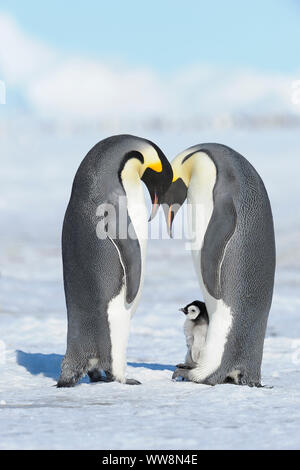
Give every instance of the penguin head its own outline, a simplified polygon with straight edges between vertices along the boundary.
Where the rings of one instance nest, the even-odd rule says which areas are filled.
[[[178,309],[181,311],[186,315],[188,319],[192,320],[196,320],[202,317],[208,322],[208,315],[205,303],[201,301],[197,300],[196,300],[182,308]]]
[[[171,184],[172,180],[173,173],[171,165],[166,157],[160,149],[154,144],[153,145],[156,151],[159,159],[158,163],[145,159],[145,163],[146,167],[141,179],[146,185],[150,195],[152,203],[152,212],[149,220],[152,220],[156,214],[158,210],[159,206],[163,201],[164,196]]]
[[[152,212],[149,220],[152,220],[156,214],[166,192],[171,184],[173,175],[172,168],[167,158],[157,145],[142,138],[140,144],[136,146],[136,150],[129,151],[125,156],[122,163],[121,180],[125,178],[130,178],[138,172],[140,179],[145,183],[150,195],[152,203]]]
[[[192,147],[176,156],[171,163],[173,174],[172,183],[165,194],[162,202],[167,224],[169,236],[172,237],[172,225],[176,214],[187,197],[187,192],[193,169],[193,164],[194,158],[189,158],[196,154]]]

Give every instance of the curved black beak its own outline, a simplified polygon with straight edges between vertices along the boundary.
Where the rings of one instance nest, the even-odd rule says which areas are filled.
[[[148,221],[150,222],[156,215],[158,211],[159,207],[158,197],[156,192],[154,192],[154,200],[152,197],[152,210]]]
[[[172,230],[172,225],[176,214],[185,200],[187,196],[187,188],[185,184],[181,178],[179,178],[173,182],[165,194],[162,203],[165,216],[167,224],[168,233],[171,238],[173,237]]]

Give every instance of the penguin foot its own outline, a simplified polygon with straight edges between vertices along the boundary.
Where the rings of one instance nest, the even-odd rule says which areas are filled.
[[[56,385],[57,388],[69,388],[74,387],[77,381],[76,380],[68,381],[59,380]]]
[[[189,375],[190,369],[182,368],[177,368],[174,372],[172,376],[172,380],[176,380],[179,377],[183,377],[181,378],[189,380]]]
[[[89,378],[91,383],[94,383],[99,382],[104,380],[105,378],[102,376],[100,371],[96,369],[89,371],[88,374]]]
[[[263,385],[259,382],[255,382],[255,381],[248,380],[244,377],[243,376],[239,376],[238,385],[247,386],[251,387],[251,388],[255,387],[258,388],[262,388],[271,389],[274,387],[272,386],[267,386]]]
[[[73,358],[66,354],[62,362],[61,368],[61,372],[60,376],[56,385],[57,388],[61,388],[65,387],[68,388],[75,386],[78,381],[87,373],[87,368],[84,359],[79,357]]]
[[[110,371],[103,371],[105,372],[105,376],[101,374],[101,371],[97,369],[94,370],[90,371],[89,370],[88,374],[91,383],[99,382],[103,382],[108,383],[116,381],[116,380],[113,376]]]
[[[127,378],[125,383],[128,385],[141,385],[141,381],[140,383],[139,381],[135,379],[131,379],[129,378],[128,380]]]
[[[104,373],[105,371],[105,377],[102,377],[103,381],[108,382],[113,382],[115,380],[112,374],[109,370],[105,370]]]
[[[183,369],[190,369],[188,370],[192,369],[192,367],[186,364],[180,363],[176,365],[176,368]]]
[[[91,382],[99,382],[99,381],[108,383],[113,382],[117,382],[124,383],[130,385],[139,385],[142,383],[137,380],[129,378],[130,379],[125,379],[125,383],[123,380],[120,380],[113,376],[113,374],[109,371],[103,371],[105,372],[105,376],[100,375],[102,374],[98,370],[96,375],[92,374],[93,376],[93,381],[91,378],[90,372],[88,375],[90,376]]]
[[[70,388],[76,385],[79,380],[81,379],[84,374],[81,372],[77,372],[70,375],[71,374],[62,373],[58,380],[57,384],[56,385],[57,388]]]
[[[275,387],[271,386],[263,385],[260,383],[254,382],[250,382],[246,384],[242,384],[244,385],[248,385],[250,387],[263,388],[268,389],[272,389]]]

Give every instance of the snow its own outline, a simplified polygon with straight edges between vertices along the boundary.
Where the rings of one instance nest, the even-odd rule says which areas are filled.
[[[155,141],[170,158],[187,146],[206,141],[219,141],[231,146],[246,156],[254,165],[264,179],[272,204],[276,228],[277,258],[276,284],[266,337],[262,372],[263,383],[272,388],[255,389],[230,385],[208,386],[185,382],[173,382],[171,378],[174,365],[183,360],[186,352],[183,330],[183,316],[177,309],[195,299],[201,298],[190,255],[183,240],[153,240],[149,242],[145,283],[141,302],[132,322],[128,351],[127,375],[141,381],[142,386],[128,386],[115,383],[89,384],[86,377],[73,389],[57,389],[55,385],[65,350],[67,325],[63,291],[60,246],[61,225],[75,171],[84,155],[103,135],[82,134],[70,135],[45,133],[29,127],[27,131],[1,135],[0,202],[1,231],[0,236],[0,325],[0,449],[297,449],[300,444],[300,304],[299,197],[300,143],[297,131],[207,131],[201,134],[139,133]]]

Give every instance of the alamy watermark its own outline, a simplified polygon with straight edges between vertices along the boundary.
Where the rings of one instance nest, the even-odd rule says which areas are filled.
[[[5,82],[1,80],[0,81],[0,105],[2,104],[6,104],[6,89]]]
[[[201,248],[196,244],[200,241],[197,240],[196,221],[199,226],[199,220],[205,223],[205,212],[202,204],[184,204],[181,211],[179,205],[174,204],[171,208],[167,205],[161,204],[162,208],[152,222],[148,224],[146,222],[148,218],[144,205],[135,206],[135,220],[130,219],[127,209],[127,199],[125,196],[119,198],[116,204],[105,203],[98,206],[96,210],[96,236],[101,240],[108,238],[112,240],[120,240],[131,239],[148,240],[169,239],[170,236],[167,229],[169,220],[176,219],[172,225],[172,238],[186,241],[186,249],[196,250]]]

